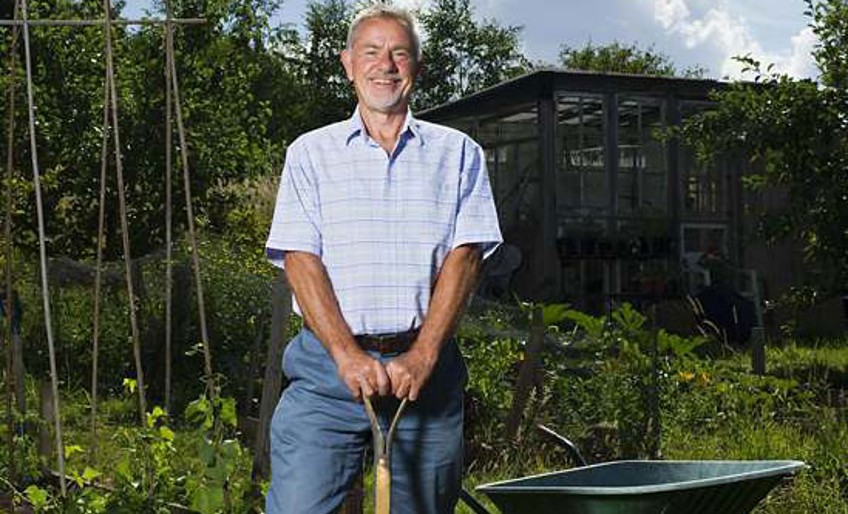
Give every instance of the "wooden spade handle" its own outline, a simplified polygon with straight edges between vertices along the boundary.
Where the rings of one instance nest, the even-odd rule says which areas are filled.
[[[383,457],[378,459],[375,471],[375,514],[390,514],[391,496],[391,476],[390,465],[387,458]]]

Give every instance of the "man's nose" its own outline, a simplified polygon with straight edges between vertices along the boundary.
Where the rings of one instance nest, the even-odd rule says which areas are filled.
[[[392,72],[397,71],[397,66],[393,56],[390,51],[380,52],[380,59],[378,64],[381,70],[388,72]]]

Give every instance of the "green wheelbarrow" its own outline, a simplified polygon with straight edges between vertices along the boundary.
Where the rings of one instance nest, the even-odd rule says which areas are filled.
[[[488,484],[477,487],[477,491],[485,493],[503,514],[747,514],[780,482],[806,466],[803,462],[791,460],[770,460],[766,461],[616,461]],[[481,514],[488,512],[466,492],[461,497],[476,513]],[[570,441],[542,427],[571,448],[572,452],[577,450]]]

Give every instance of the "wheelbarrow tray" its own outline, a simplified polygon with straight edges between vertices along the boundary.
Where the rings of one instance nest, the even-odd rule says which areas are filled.
[[[782,461],[617,461],[478,486],[477,490],[485,493],[504,514],[740,514],[750,512],[769,491],[785,477],[794,473],[805,466],[803,462],[786,460]]]

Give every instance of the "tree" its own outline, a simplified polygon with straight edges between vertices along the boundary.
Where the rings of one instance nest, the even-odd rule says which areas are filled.
[[[88,244],[93,252],[97,220],[96,199],[102,111],[104,63],[102,58],[103,46],[102,30],[95,27],[34,27],[30,29],[34,94],[37,103],[36,120],[45,209],[49,215],[46,221],[50,250],[66,253],[68,248]],[[17,50],[19,56],[16,76],[16,121],[14,137],[14,150],[18,187],[11,185],[16,193],[15,204],[15,233],[21,246],[30,250],[35,249],[35,206],[31,181],[29,133],[27,125],[26,90],[23,73],[23,45],[19,39]],[[102,5],[95,0],[71,1],[38,1],[28,2],[30,18],[102,18]],[[7,127],[4,119],[2,145],[5,165]],[[5,117],[7,99],[4,94],[0,100]],[[3,52],[4,76],[7,53]],[[4,39],[12,31],[3,30]]]
[[[820,82],[796,79],[774,72],[772,65],[763,69],[760,63],[749,57],[740,58],[756,76],[754,83],[737,83],[725,91],[715,95],[716,108],[691,119],[683,126],[683,139],[694,147],[701,159],[708,160],[723,152],[743,152],[752,158],[754,172],[745,178],[747,184],[755,191],[780,189],[789,199],[780,210],[761,211],[760,235],[770,242],[791,237],[802,244],[808,264],[806,281],[826,292],[844,292],[848,279],[848,146],[848,7],[844,0],[807,0],[807,14],[812,20],[811,27],[820,40],[814,55],[820,74]]]
[[[207,221],[206,228],[220,229],[229,205],[217,194],[224,184],[275,172],[282,160],[284,145],[304,128],[306,115],[302,102],[302,82],[288,58],[293,32],[269,26],[269,18],[280,3],[274,0],[175,0],[174,16],[207,18],[205,25],[178,27],[175,31],[175,45],[196,212]],[[36,91],[39,157],[44,177],[44,192],[50,253],[80,259],[91,257],[95,249],[104,67],[104,37],[100,27],[38,27],[31,30]],[[161,247],[164,242],[165,96],[163,30],[161,26],[128,31],[118,25],[114,30],[122,146],[133,255],[141,255]],[[82,19],[103,17],[101,0],[31,0],[30,15],[34,18]],[[17,211],[15,223],[17,244],[25,249],[34,250],[34,207],[30,190],[23,190],[16,201]],[[28,177],[29,150],[23,82],[18,81],[17,95],[16,161],[22,176]],[[114,162],[110,162],[107,204],[107,259],[121,256],[114,179]],[[174,179],[177,234],[186,219],[181,207],[182,179],[177,168]]]
[[[469,94],[526,72],[531,66],[520,50],[520,37],[521,27],[513,26],[502,27],[497,22],[490,20],[479,23],[474,20],[470,0],[436,0],[431,8],[418,14],[426,39],[423,46],[424,65],[415,102],[417,109],[431,107]]]
[[[340,59],[340,53],[345,48],[348,28],[353,14],[352,6],[344,0],[322,0],[321,2],[313,1],[308,2],[305,22],[307,33],[303,53],[302,67],[306,97],[310,108],[309,128],[313,128],[341,120],[349,116],[356,102],[353,88],[346,79]]]
[[[692,67],[681,70],[676,67],[669,57],[650,48],[643,50],[635,44],[623,45],[617,41],[606,45],[595,45],[589,41],[582,49],[563,45],[560,51],[559,57],[561,66],[567,69],[587,71],[622,73],[663,76],[680,76],[692,78],[698,78],[703,77],[705,70],[699,67]]]

